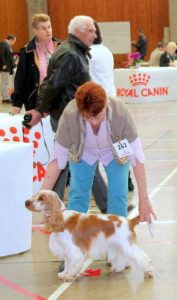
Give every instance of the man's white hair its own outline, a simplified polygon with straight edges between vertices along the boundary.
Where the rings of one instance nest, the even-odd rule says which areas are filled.
[[[79,31],[84,31],[84,29],[86,25],[87,22],[94,22],[92,18],[88,16],[80,15],[78,16],[76,16],[70,20],[68,27],[68,33],[73,34],[75,33],[76,29],[79,29]]]

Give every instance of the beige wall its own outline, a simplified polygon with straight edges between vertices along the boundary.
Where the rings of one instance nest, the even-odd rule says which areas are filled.
[[[32,30],[31,27],[31,18],[33,14],[38,13],[46,13],[47,15],[48,11],[48,5],[47,0],[27,0],[28,16],[28,24],[29,36],[30,40],[33,36]]]
[[[176,19],[175,15],[177,10],[177,0],[163,0],[163,6],[162,4],[162,0],[123,0],[91,0],[87,1],[79,0],[0,0],[0,11],[1,15],[0,22],[0,40],[4,39],[9,34],[15,34],[17,38],[17,41],[13,49],[17,51],[27,43],[31,37],[31,15],[38,12],[48,12],[52,21],[53,35],[62,39],[65,39],[67,34],[67,26],[70,19],[77,14],[85,14],[90,15],[99,22],[130,21],[131,29],[131,39],[133,40],[137,38],[137,31],[138,27],[143,27],[148,39],[148,53],[147,60],[152,50],[156,47],[158,41],[162,39],[164,35],[164,27],[169,27],[169,1],[172,13],[170,13],[171,19],[171,28],[172,36],[175,29]],[[115,56],[116,65],[119,66],[121,61],[126,60],[126,55]]]
[[[177,0],[169,0],[169,18],[170,34],[170,40],[173,41],[177,42]]]
[[[169,27],[169,0],[132,0],[134,1],[126,0],[91,0],[87,1],[79,0],[48,0],[48,6],[49,12],[52,22],[53,32],[54,36],[65,39],[67,35],[67,26],[70,19],[75,15],[82,14],[90,15],[99,22],[117,22],[128,21],[130,22],[131,40],[137,40],[137,29],[142,26],[143,28],[148,40],[148,54],[145,60],[148,60],[151,52],[156,47],[157,43],[163,39],[164,35],[164,27]],[[127,54],[121,54],[119,55],[114,55],[116,67],[120,67],[122,61],[127,61]],[[135,50],[133,47],[131,51]]]
[[[17,40],[13,48],[14,51],[18,51],[21,48],[27,43],[28,39],[28,29],[27,22],[28,16],[26,0],[0,0],[0,40],[2,40],[8,36],[6,35],[12,34],[16,36]]]

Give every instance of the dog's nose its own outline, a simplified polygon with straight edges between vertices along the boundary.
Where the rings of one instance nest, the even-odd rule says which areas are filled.
[[[25,206],[28,206],[30,203],[30,201],[28,200],[25,201]]]

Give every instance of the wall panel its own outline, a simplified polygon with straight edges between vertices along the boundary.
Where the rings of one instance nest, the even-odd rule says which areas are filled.
[[[0,10],[1,14],[0,21],[0,38],[1,40],[5,38],[6,36],[10,34],[14,34],[17,38],[16,44],[15,44],[13,48],[16,52],[17,51],[28,41],[28,21],[27,8],[27,4],[25,0],[0,0]]]
[[[164,32],[163,33],[164,27],[168,27],[170,26],[169,21],[169,1],[163,1],[163,5],[158,1],[151,1],[151,27],[153,42],[155,44],[160,40],[164,37],[163,36]]]
[[[121,0],[115,1],[117,0],[91,0],[87,1],[77,0],[48,0],[48,7],[49,13],[52,19],[52,23],[55,34],[59,35],[62,39],[66,37],[67,33],[67,26],[69,21],[73,16],[81,14],[82,15],[90,15],[98,21],[116,21],[121,18],[122,14],[122,5],[123,1]],[[119,6],[115,5],[114,7],[114,3],[119,3]]]
[[[147,60],[150,53],[156,46],[157,42],[163,38],[163,28],[169,26],[169,17],[168,0],[163,0],[163,6],[162,4],[162,0],[103,0],[91,0],[87,1],[81,0],[48,0],[48,7],[50,16],[51,16],[54,34],[62,39],[65,39],[67,35],[67,26],[70,19],[74,16],[79,14],[83,14],[90,15],[98,21],[130,21],[131,27],[131,34],[132,40],[137,38],[137,31],[138,27],[142,27],[144,30],[148,40],[148,53]],[[125,55],[119,55],[115,57],[117,67],[121,61],[125,59]]]
[[[48,0],[48,7],[49,15],[51,16],[54,36],[65,39],[67,35],[67,26],[70,19],[75,15],[82,14],[90,15],[98,21],[130,21],[131,27],[131,35],[132,39],[137,39],[137,31],[138,27],[143,27],[148,39],[148,58],[150,53],[155,47],[158,41],[163,38],[163,28],[169,26],[169,0],[163,0],[163,5],[161,0],[91,0],[87,1],[83,0]],[[0,38],[3,39],[9,34],[14,34],[18,37],[14,49],[17,50],[22,47],[29,39],[28,28],[27,0],[0,0],[0,10],[1,14],[0,23]],[[119,55],[115,57],[116,65],[124,59],[125,59],[125,55]]]

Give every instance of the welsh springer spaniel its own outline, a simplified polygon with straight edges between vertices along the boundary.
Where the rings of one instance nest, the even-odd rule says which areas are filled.
[[[146,253],[143,252],[137,245],[135,239],[135,234],[134,229],[135,225],[139,223],[139,217],[129,220],[124,217],[113,215],[106,215],[100,214],[94,215],[65,209],[64,203],[60,200],[55,192],[47,190],[43,190],[24,203],[29,210],[43,213],[48,232],[52,232],[49,239],[49,248],[53,255],[57,256],[60,260],[64,260],[65,264],[65,268],[63,272],[58,273],[58,277],[65,281],[71,281],[78,277],[84,263],[87,258],[98,259],[106,259],[112,265],[111,270],[113,272],[120,272],[133,263],[141,270],[144,272],[145,277],[152,277],[152,267],[151,262]]]

